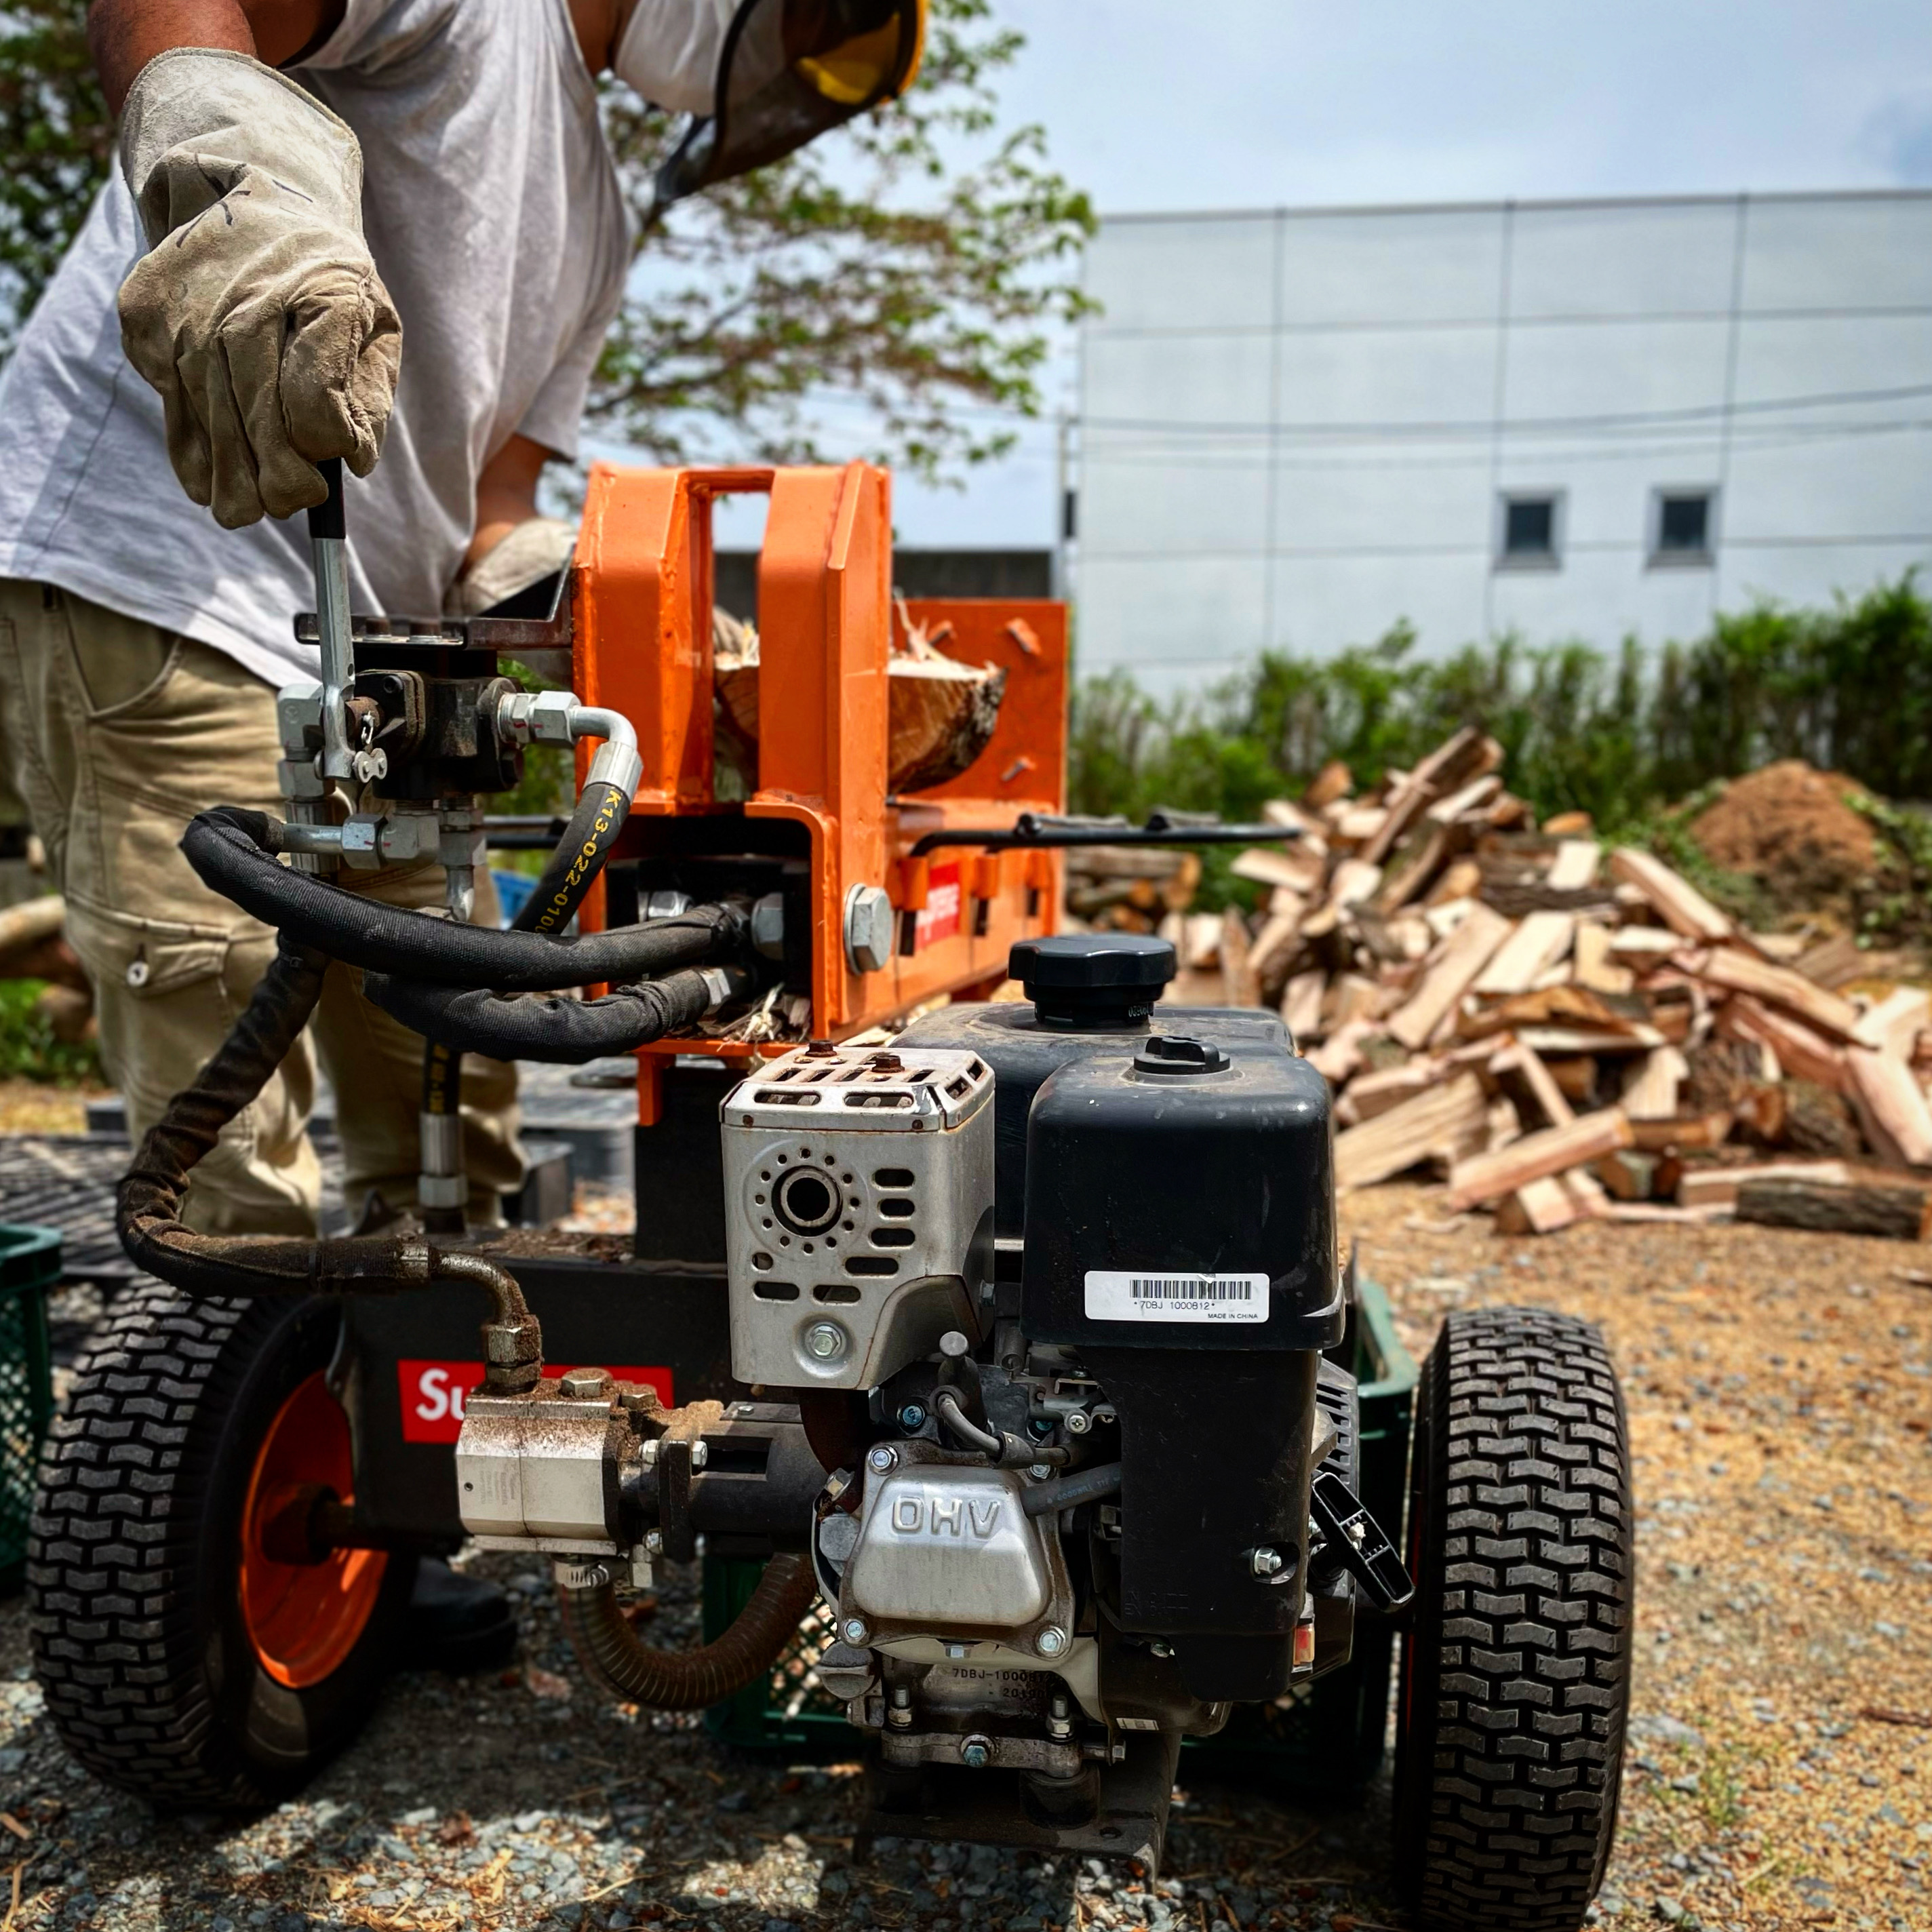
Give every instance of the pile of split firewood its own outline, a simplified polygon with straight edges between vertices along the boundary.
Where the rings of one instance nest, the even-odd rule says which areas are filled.
[[[1176,939],[1185,968],[1172,999],[1279,1006],[1298,1042],[1336,1090],[1337,1182],[1348,1190],[1419,1169],[1446,1178],[1452,1210],[1490,1210],[1504,1232],[1547,1232],[1586,1217],[1663,1221],[1727,1219],[1924,1239],[1932,1231],[1932,1001],[1918,988],[1856,996],[1842,990],[1865,970],[1853,943],[1744,931],[1677,873],[1643,850],[1602,848],[1582,814],[1542,824],[1502,784],[1500,746],[1471,729],[1362,798],[1340,765],[1323,772],[1300,801],[1270,805],[1268,818],[1300,836],[1242,854],[1234,870],[1269,890],[1259,916],[1188,914],[1168,897],[1186,874],[1076,880],[1069,908],[1094,922],[1125,923],[1112,909],[1128,906]]]

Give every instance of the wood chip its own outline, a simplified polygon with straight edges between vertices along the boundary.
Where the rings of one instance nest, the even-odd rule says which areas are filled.
[[[1528,914],[1497,951],[1470,988],[1479,997],[1506,997],[1527,992],[1544,971],[1568,954],[1577,924],[1574,915],[1558,911],[1543,911]]]
[[[1529,1181],[1566,1170],[1633,1144],[1630,1124],[1620,1108],[1608,1108],[1580,1117],[1566,1125],[1534,1133],[1497,1154],[1478,1156],[1455,1165],[1450,1176],[1450,1204],[1453,1210],[1472,1207],[1516,1191]]]
[[[1867,1141],[1882,1161],[1889,1166],[1932,1166],[1932,1109],[1904,1060],[1868,1047],[1850,1048],[1845,1056],[1853,1104]]]
[[[1792,968],[1780,966],[1735,948],[1718,947],[1679,955],[1679,962],[1687,973],[1726,991],[1749,995],[1766,1004],[1788,1011],[1818,1031],[1841,1042],[1856,1041],[1861,1015],[1849,1000],[1822,988]]]
[[[1601,850],[1594,840],[1580,839],[1560,842],[1545,877],[1545,884],[1556,890],[1578,890],[1595,884],[1601,862]]]
[[[1932,1191],[1906,1176],[1892,1180],[1856,1176],[1843,1181],[1790,1178],[1748,1181],[1738,1188],[1735,1210],[1738,1220],[1775,1226],[1922,1241],[1932,1232]]]
[[[1390,1018],[1389,1031],[1411,1050],[1419,1050],[1455,1007],[1511,930],[1509,922],[1486,908],[1476,902],[1443,945],[1440,953],[1408,1002]]]
[[[1431,1157],[1451,1157],[1466,1146],[1479,1143],[1486,1132],[1487,1105],[1481,1082],[1473,1072],[1463,1071],[1335,1137],[1335,1173],[1339,1187],[1372,1186]]]
[[[1730,938],[1733,930],[1732,922],[1678,874],[1646,852],[1628,846],[1616,848],[1610,857],[1612,878],[1636,889],[1672,929],[1688,938],[1715,941]]]

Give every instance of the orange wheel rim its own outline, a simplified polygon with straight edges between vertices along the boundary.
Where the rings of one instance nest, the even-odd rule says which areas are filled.
[[[266,1526],[295,1487],[324,1485],[344,1502],[352,1502],[352,1455],[347,1419],[318,1371],[299,1384],[278,1411],[256,1456],[242,1512],[240,1601],[244,1627],[263,1670],[280,1684],[298,1690],[324,1680],[344,1663],[366,1629],[380,1595],[387,1563],[386,1552],[362,1550],[334,1550],[320,1563],[294,1564],[275,1559],[263,1547]]]

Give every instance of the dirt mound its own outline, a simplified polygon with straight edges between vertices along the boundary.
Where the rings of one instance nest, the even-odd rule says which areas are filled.
[[[1756,879],[1780,905],[1800,907],[1844,893],[1874,872],[1880,850],[1871,824],[1845,801],[1845,794],[1863,789],[1841,775],[1820,772],[1801,760],[1777,762],[1730,782],[1718,800],[1690,823],[1690,834],[1714,864]]]

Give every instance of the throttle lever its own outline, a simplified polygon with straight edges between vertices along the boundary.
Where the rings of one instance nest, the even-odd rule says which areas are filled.
[[[1325,1470],[1316,1474],[1310,1492],[1311,1515],[1324,1539],[1375,1606],[1387,1612],[1406,1606],[1414,1594],[1414,1585],[1391,1542],[1366,1508],[1337,1474]]]

